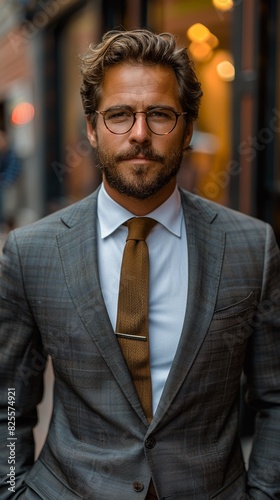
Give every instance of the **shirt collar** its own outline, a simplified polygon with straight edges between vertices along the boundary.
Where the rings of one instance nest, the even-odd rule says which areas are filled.
[[[98,197],[97,213],[100,226],[102,240],[103,239],[110,235],[130,218],[135,217],[135,215],[114,201],[107,193],[102,182]],[[153,218],[156,220],[177,237],[181,237],[181,225],[183,213],[182,214],[181,200],[177,185],[170,197],[162,204],[153,211],[146,215]]]

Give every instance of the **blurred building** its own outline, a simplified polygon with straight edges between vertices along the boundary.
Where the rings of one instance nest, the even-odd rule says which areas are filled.
[[[206,197],[269,221],[280,239],[280,201],[279,142],[280,118],[278,74],[279,46],[279,3],[273,0],[133,0],[15,0],[0,0],[1,15],[0,24],[0,129],[6,131],[12,144],[23,163],[22,171],[14,184],[5,189],[3,195],[3,214],[10,227],[27,223],[89,194],[100,183],[100,174],[94,166],[95,159],[86,137],[86,129],[79,93],[79,56],[91,42],[99,41],[104,31],[118,27],[126,29],[146,26],[158,32],[169,31],[176,33],[181,44],[188,46],[204,89],[204,97],[193,140],[193,152],[184,159],[179,179],[182,186]]]
[[[128,2],[122,1],[74,0],[0,0],[1,17],[0,22],[0,58],[1,62],[0,83],[0,129],[8,135],[10,143],[22,161],[22,172],[11,186],[0,185],[0,222],[4,220],[6,229],[28,223],[64,206],[90,193],[100,183],[100,174],[94,167],[94,156],[87,140],[85,123],[79,93],[79,55],[86,50],[90,43],[98,41],[104,31],[114,26],[145,25],[147,17],[145,8],[141,1]]]

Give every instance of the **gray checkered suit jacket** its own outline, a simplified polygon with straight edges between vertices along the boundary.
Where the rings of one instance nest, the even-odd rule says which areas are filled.
[[[161,500],[207,500],[280,499],[280,257],[271,228],[264,223],[217,205],[193,195],[181,192],[187,230],[189,250],[189,292],[184,324],[178,349],[155,416],[149,427],[137,397],[107,314],[99,285],[96,248],[96,193],[81,201],[34,224],[11,233],[2,256],[0,293],[1,401],[1,499],[37,499],[144,500],[151,477]],[[42,373],[47,352],[52,357],[55,375],[54,409],[47,441],[39,458],[33,466],[32,428],[36,422],[36,406],[42,397]],[[239,439],[237,434],[240,378],[243,366],[248,379],[250,401],[259,411],[256,423],[256,436],[248,475],[245,471]],[[16,389],[16,493],[8,492],[7,480],[9,451],[7,446],[7,387]]]

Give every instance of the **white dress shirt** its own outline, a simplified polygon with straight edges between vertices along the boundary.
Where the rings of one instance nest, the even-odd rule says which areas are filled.
[[[186,309],[188,285],[188,261],[187,238],[180,196],[177,187],[170,197],[162,205],[147,215],[160,222],[153,229],[146,240],[149,248],[150,266],[149,315],[149,333],[153,407],[153,413],[155,413],[176,352],[182,329]],[[98,263],[101,288],[105,303],[114,331],[116,324],[119,282],[122,257],[127,235],[127,227],[122,224],[135,215],[116,203],[108,194],[102,184],[98,197]]]

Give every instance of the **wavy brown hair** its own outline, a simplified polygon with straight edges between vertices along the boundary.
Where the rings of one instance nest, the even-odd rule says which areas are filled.
[[[87,52],[81,56],[81,66],[82,82],[80,91],[85,114],[90,117],[94,126],[96,114],[94,112],[98,107],[101,96],[101,89],[103,76],[107,68],[117,64],[125,63],[168,66],[172,68],[177,78],[180,99],[183,111],[187,111],[186,120],[191,121],[197,120],[200,101],[202,94],[201,86],[195,73],[193,64],[188,55],[186,48],[177,46],[174,36],[170,33],[155,34],[147,29],[137,29],[132,31],[110,31],[105,34],[99,44],[91,44]]]

